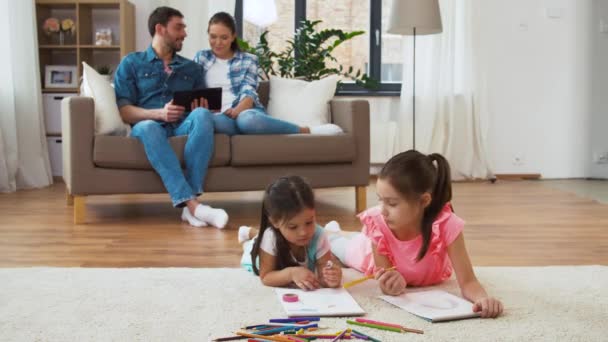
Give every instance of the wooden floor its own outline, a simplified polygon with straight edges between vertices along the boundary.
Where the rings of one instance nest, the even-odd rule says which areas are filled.
[[[11,194],[0,194],[0,267],[43,266],[125,267],[238,267],[242,249],[236,240],[236,231],[239,225],[257,225],[259,218],[261,192],[205,194],[203,199],[213,206],[225,208],[230,216],[230,226],[223,230],[212,228],[192,228],[180,221],[180,212],[170,207],[167,195],[96,196],[87,199],[87,225],[72,225],[72,208],[65,205],[64,185],[59,183],[45,189],[21,191]],[[538,181],[500,181],[495,184],[485,183],[455,183],[454,205],[457,213],[466,220],[465,237],[473,263],[478,266],[491,265],[495,266],[599,264],[608,265],[608,206],[545,185]],[[360,230],[360,225],[354,214],[354,188],[317,189],[318,207],[318,222],[322,224],[334,219],[339,221],[346,230]],[[375,190],[372,181],[368,190],[368,206],[376,203]]]

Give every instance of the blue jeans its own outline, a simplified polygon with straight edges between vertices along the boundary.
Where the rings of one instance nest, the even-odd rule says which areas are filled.
[[[148,159],[153,167],[160,176],[166,189],[169,193],[174,207],[183,207],[186,201],[194,199],[202,193],[203,182],[206,175],[208,166],[213,150],[214,134],[213,115],[208,109],[198,108],[188,114],[182,121],[173,123],[159,122],[152,120],[146,120],[139,122],[133,126],[131,136],[136,138],[142,142]],[[179,161],[169,143],[168,137],[183,135],[188,136],[184,151],[186,169],[184,174]]]
[[[230,136],[240,134],[296,134],[300,132],[300,127],[292,123],[271,117],[262,108],[253,108],[242,111],[235,120],[224,114],[213,115],[215,132],[221,134],[225,134]]]

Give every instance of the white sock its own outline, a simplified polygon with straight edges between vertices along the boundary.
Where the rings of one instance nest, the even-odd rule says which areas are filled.
[[[311,134],[322,135],[336,135],[344,132],[343,131],[342,128],[334,124],[321,124],[323,125],[314,126],[310,127],[310,132]]]
[[[248,226],[240,226],[238,232],[238,242],[241,243],[250,240],[249,235],[250,232],[252,228]]]
[[[221,229],[225,227],[228,220],[228,216],[226,212],[222,209],[215,209],[207,205],[199,204],[195,210],[194,216],[198,219],[202,221],[206,222],[217,228]]]
[[[331,232],[337,233],[341,231],[341,228],[338,222],[336,221],[331,221],[327,223],[324,228],[328,231]]]
[[[187,207],[184,207],[182,213],[181,217],[182,221],[186,221],[192,226],[196,227],[200,227],[207,226],[207,223],[198,219],[192,215]]]

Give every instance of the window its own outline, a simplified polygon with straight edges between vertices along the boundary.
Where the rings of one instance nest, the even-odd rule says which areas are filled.
[[[340,29],[346,31],[366,31],[364,35],[358,36],[348,41],[343,43],[334,50],[333,54],[345,70],[352,66],[354,70],[361,70],[361,72],[369,73],[367,67],[369,64],[369,25],[370,0],[335,0],[331,1],[321,0],[306,0],[306,18],[311,21],[322,20],[317,26],[318,29],[325,29],[329,28]],[[355,83],[347,78],[343,77],[343,82],[350,83]],[[338,67],[337,63],[330,63],[329,66]]]
[[[376,90],[368,90],[358,86],[344,79],[342,86],[338,91],[338,95],[399,95],[401,88],[403,55],[402,36],[385,34],[390,15],[389,11],[393,0],[335,0],[331,1],[317,0],[275,0],[278,21],[266,28],[269,32],[268,37],[271,48],[275,51],[281,51],[285,46],[285,41],[293,37],[293,33],[303,19],[324,21],[316,27],[323,28],[337,28],[347,31],[364,30],[365,34],[354,38],[338,47],[333,53],[345,68],[352,66],[355,70],[359,69],[380,82],[380,87]],[[236,8],[235,15],[238,27],[243,31],[238,34],[252,44],[256,44],[259,36],[265,29],[243,20],[243,0],[236,0]]]
[[[382,0],[382,10],[381,36],[381,83],[401,83],[402,79],[403,54],[404,49],[403,42],[403,37],[400,35],[390,34],[386,33],[390,19],[390,8],[391,10],[393,0]]]

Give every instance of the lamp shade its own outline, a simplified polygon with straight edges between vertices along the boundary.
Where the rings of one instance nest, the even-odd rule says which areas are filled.
[[[277,21],[277,12],[275,0],[244,0],[243,5],[244,19],[258,27],[267,27]]]
[[[387,33],[403,35],[413,35],[413,29],[416,28],[416,35],[423,35],[434,34],[442,32],[442,25],[439,5],[438,0],[393,0],[391,11],[390,21],[388,27]]]

